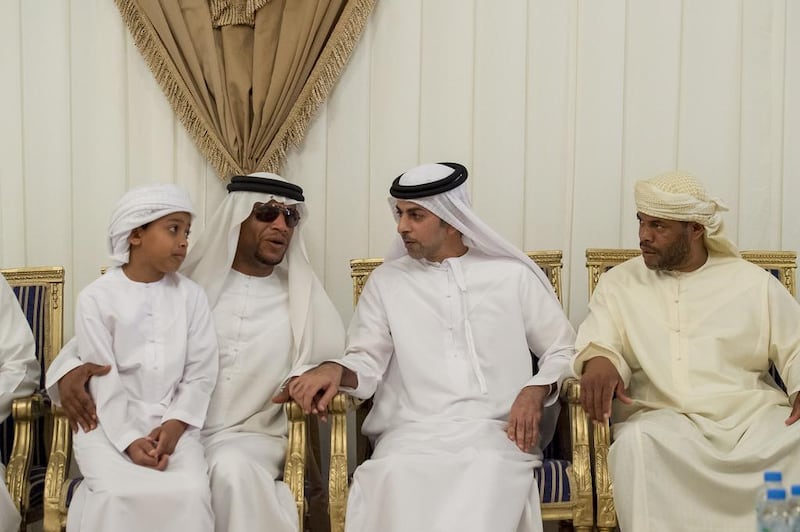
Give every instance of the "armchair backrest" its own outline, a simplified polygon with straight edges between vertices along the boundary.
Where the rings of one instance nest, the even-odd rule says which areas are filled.
[[[61,348],[63,333],[63,299],[64,267],[31,267],[29,268],[3,269],[0,272],[11,287],[19,302],[33,333],[36,349],[36,355],[41,368],[40,386],[43,390],[46,370]],[[12,447],[13,427],[10,417],[0,428],[2,460],[6,464]],[[45,463],[46,442],[41,438],[35,447],[35,463]]]
[[[562,255],[562,251],[558,250],[547,250],[545,251],[536,251],[526,252],[528,257],[535,261],[545,273],[549,279],[559,300],[562,301],[561,288],[561,273],[563,266]],[[383,263],[383,258],[366,258],[364,259],[353,259],[350,261],[351,271],[351,276],[353,284],[353,305],[356,305],[366,282],[369,276],[373,270]]]
[[[796,284],[797,254],[793,251],[741,251],[742,257],[750,262],[759,266],[773,274],[787,289],[792,295],[796,297]],[[593,293],[601,275],[616,265],[638,256],[642,253],[637,249],[610,249],[590,248],[585,251],[589,278],[589,296]]]

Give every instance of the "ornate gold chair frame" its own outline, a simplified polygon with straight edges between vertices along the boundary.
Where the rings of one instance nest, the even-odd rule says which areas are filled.
[[[612,531],[618,525],[613,498],[613,485],[609,474],[607,457],[612,438],[608,422],[601,424],[594,424],[593,438],[594,446],[594,461],[597,514],[596,524],[600,531]],[[796,253],[792,251],[741,251],[743,258],[773,273],[792,295],[796,297]],[[591,296],[599,281],[600,276],[614,266],[640,255],[640,249],[609,249],[591,248],[586,250],[586,266],[588,270],[589,296]]]
[[[12,450],[6,473],[6,480],[11,497],[22,516],[21,530],[26,530],[26,523],[41,519],[43,508],[31,508],[30,503],[31,488],[30,477],[36,438],[40,438],[44,449],[48,450],[52,428],[48,420],[44,425],[44,434],[37,434],[37,422],[45,413],[45,401],[41,394],[36,393],[31,396],[17,399],[12,403],[12,416],[14,420],[14,437]],[[40,360],[42,372],[46,370],[61,348],[63,333],[63,295],[64,273],[63,267],[30,267],[28,268],[4,269],[0,271],[11,287],[42,289],[42,305],[35,311],[43,313],[36,321],[33,332],[36,344],[37,356],[44,358]]]

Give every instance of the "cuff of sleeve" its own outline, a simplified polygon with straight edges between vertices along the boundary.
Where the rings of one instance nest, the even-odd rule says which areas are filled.
[[[120,436],[111,440],[112,443],[119,452],[124,454],[126,449],[128,448],[133,441],[144,436],[133,431],[127,431]]]
[[[318,366],[318,364],[306,364],[294,368],[282,382],[279,388],[279,392],[285,389],[289,382],[292,378],[297,377],[314,368]]]
[[[536,375],[525,384],[525,387],[530,386],[548,386],[549,388],[547,393],[544,398],[543,405],[545,407],[551,406],[557,402],[559,397],[561,380],[547,382],[547,380],[538,379]]]
[[[594,343],[590,343],[575,356],[572,363],[572,368],[575,376],[579,378],[582,374],[584,364],[593,358],[600,357],[606,358],[614,365],[623,381],[625,388],[629,387],[632,374],[630,368],[621,356],[614,352],[604,347]]]
[[[330,362],[334,362],[354,372],[356,376],[358,384],[356,388],[344,387],[340,387],[341,390],[358,399],[364,400],[370,398],[375,392],[378,383],[378,379],[373,377],[369,377],[360,372],[357,366],[349,363],[346,359],[334,359]]]
[[[184,410],[169,410],[162,416],[161,423],[163,423],[171,419],[177,420],[186,423],[189,427],[202,428],[204,421],[204,416],[200,416],[188,412]]]

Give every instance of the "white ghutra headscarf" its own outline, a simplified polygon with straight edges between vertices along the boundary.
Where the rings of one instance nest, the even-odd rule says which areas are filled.
[[[274,174],[261,172],[233,178],[228,186],[229,193],[209,221],[200,237],[191,246],[180,271],[204,288],[211,308],[215,307],[235,256],[241,224],[250,216],[255,203],[264,203],[274,200],[283,204],[296,206],[301,216],[301,222],[296,226],[284,259],[275,269],[285,271],[288,279],[290,318],[295,349],[293,360],[295,366],[341,356],[344,346],[344,328],[338,313],[312,268],[306,250],[303,237],[303,227],[308,215],[301,188]]]
[[[507,257],[518,260],[533,272],[553,297],[557,298],[549,279],[539,266],[518,248],[501,236],[480,218],[472,208],[466,183],[467,171],[463,166],[455,163],[433,163],[419,166],[409,170],[396,179],[390,191],[392,195],[388,199],[392,213],[396,218],[396,205],[398,200],[407,200],[419,205],[458,230],[462,234],[463,242],[467,247],[477,249],[490,256]],[[399,234],[392,244],[385,260],[389,261],[399,258],[408,253]]]

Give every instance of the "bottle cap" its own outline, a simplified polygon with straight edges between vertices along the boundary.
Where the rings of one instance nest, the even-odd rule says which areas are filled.
[[[766,471],[764,474],[764,482],[782,482],[782,473],[779,471]]]
[[[800,496],[800,485],[792,485],[791,488],[791,495],[795,497],[796,497]]]
[[[767,492],[767,500],[786,500],[786,489],[768,489]]]

